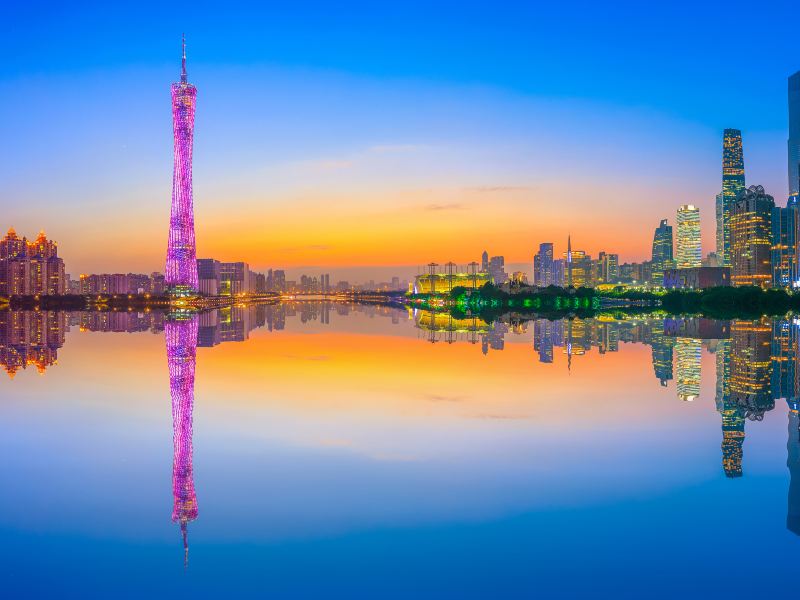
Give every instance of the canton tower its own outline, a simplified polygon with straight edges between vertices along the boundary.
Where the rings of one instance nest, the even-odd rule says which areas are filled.
[[[165,274],[165,282],[171,294],[182,296],[191,295],[198,290],[198,279],[194,222],[192,180],[192,163],[194,120],[196,97],[196,87],[187,82],[185,42],[184,36],[183,44],[181,81],[171,85],[174,143],[174,161],[173,184],[169,236]]]
[[[198,316],[194,315],[189,317],[169,318],[165,320],[165,332],[171,395],[173,423],[173,504],[172,521],[180,524],[183,539],[185,563],[188,562],[188,539],[187,524],[198,517],[198,510],[193,478],[193,468],[192,455],[194,385],[198,328]]]

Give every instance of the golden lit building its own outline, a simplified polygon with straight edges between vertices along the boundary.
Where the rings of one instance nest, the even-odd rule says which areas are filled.
[[[758,286],[764,288],[770,288],[773,282],[772,259],[772,212],[775,205],[773,197],[766,194],[762,186],[752,186],[739,195],[733,206],[730,219],[731,239],[731,260],[732,264],[731,283],[735,286]]]
[[[422,275],[416,275],[412,292],[419,294],[435,293],[446,294],[456,287],[462,287],[474,289],[478,289],[482,287],[487,283],[491,283],[492,279],[489,273],[484,271],[473,273],[429,273]]]

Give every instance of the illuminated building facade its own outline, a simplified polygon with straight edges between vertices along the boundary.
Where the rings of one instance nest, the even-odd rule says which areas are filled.
[[[198,291],[198,281],[193,203],[192,176],[193,135],[196,98],[196,87],[187,81],[185,44],[184,40],[183,47],[181,79],[179,83],[173,83],[171,87],[174,141],[174,165],[172,199],[165,276],[166,284],[173,295],[191,295]]]
[[[771,260],[773,271],[773,286],[786,288],[796,287],[800,278],[798,267],[797,245],[798,241],[798,228],[800,228],[800,196],[790,196],[786,208],[775,206],[772,210],[771,227],[772,231],[771,238]]]
[[[732,265],[731,280],[733,286],[759,286],[765,288],[771,287],[773,275],[772,266],[772,215],[775,204],[772,196],[767,195],[762,186],[752,186],[741,194],[734,203],[730,221]]]
[[[463,272],[441,273],[429,273],[416,276],[415,278],[413,291],[420,294],[437,293],[449,293],[454,287],[463,287],[473,289],[478,289],[487,283],[491,283],[493,280],[492,276],[487,272],[479,272],[471,273]]]
[[[700,267],[702,263],[700,216],[699,208],[693,205],[681,205],[677,213],[677,229],[676,268],[689,268]]]
[[[741,131],[737,129],[725,129],[723,141],[723,164],[721,208],[719,212],[721,216],[717,222],[717,253],[720,257],[723,266],[730,266],[732,259],[732,246],[730,222],[734,203],[739,195],[745,190],[745,175],[743,155],[743,148]]]
[[[554,266],[553,243],[541,243],[538,252],[534,257],[534,285],[541,287],[546,287],[552,285],[556,285],[554,277]]]
[[[596,284],[603,283],[614,283],[618,281],[619,277],[619,255],[601,251],[598,256],[597,265],[597,274],[593,279]]]
[[[29,241],[24,237],[20,239],[12,227],[0,242],[0,296],[45,295],[62,295],[67,293],[67,279],[63,260],[58,257],[57,244],[48,239],[42,231],[35,240]]]
[[[663,219],[655,230],[652,244],[651,277],[651,282],[657,286],[662,286],[664,270],[672,265],[673,257],[673,228],[668,223],[668,219]]]
[[[169,372],[173,422],[173,504],[172,521],[180,524],[186,558],[188,558],[188,524],[199,516],[193,478],[193,459],[192,430],[196,352],[198,337],[198,315],[169,318],[164,323]]]
[[[788,180],[790,195],[797,197],[800,193],[800,70],[788,78],[788,104],[789,126],[788,151]]]
[[[590,257],[582,250],[569,250],[563,254],[564,262],[567,270],[567,280],[566,285],[577,288],[582,287],[587,287],[591,285],[592,262]]]
[[[702,352],[700,339],[678,337],[675,344],[677,393],[679,398],[684,401],[692,401],[698,398],[700,393],[701,359]]]
[[[0,364],[11,379],[20,371],[33,366],[40,374],[57,362],[57,351],[64,345],[66,332],[68,328],[67,312],[35,311],[0,311]]]

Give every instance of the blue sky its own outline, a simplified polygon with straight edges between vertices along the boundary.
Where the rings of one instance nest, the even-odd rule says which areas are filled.
[[[400,246],[415,230],[399,222],[387,235],[399,252],[370,259],[368,238],[353,244],[298,225],[309,210],[323,221],[341,218],[338,228],[377,208],[390,212],[450,206],[443,244],[421,236],[430,259],[468,262],[485,246],[512,261],[528,261],[537,242],[559,240],[570,230],[591,253],[618,249],[624,259],[646,258],[653,227],[685,201],[702,206],[705,251],[713,250],[713,195],[719,187],[721,132],[726,126],[743,129],[748,183],[760,183],[781,202],[786,201],[786,77],[800,68],[797,7],[788,2],[673,3],[656,7],[635,3],[405,3],[400,7],[376,3],[239,3],[225,11],[210,3],[145,3],[95,5],[33,3],[8,9],[0,42],[0,137],[0,201],[12,225],[25,234],[44,228],[56,238],[77,271],[160,269],[170,180],[171,138],[166,90],[177,75],[180,33],[187,33],[190,77],[199,87],[195,159],[195,191],[200,249],[227,259],[243,258],[258,266],[401,265],[427,261],[424,256],[407,256]],[[248,224],[279,221],[294,229],[292,242],[270,240],[270,227],[249,229]],[[607,237],[595,231],[611,205],[622,230],[609,223]],[[495,205],[499,223],[491,225],[476,204]],[[118,238],[120,247],[98,258],[95,246],[109,243]],[[552,202],[573,207],[572,214],[552,214]],[[509,233],[503,224],[520,220],[530,224]],[[637,223],[636,233],[623,243],[615,241]],[[474,238],[471,247],[449,238]],[[475,200],[474,189],[492,190]],[[132,230],[118,236],[125,222]]]

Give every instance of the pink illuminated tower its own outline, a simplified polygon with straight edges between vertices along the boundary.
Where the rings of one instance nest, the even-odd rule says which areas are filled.
[[[198,288],[198,274],[197,270],[193,204],[192,173],[193,138],[196,95],[196,87],[187,81],[185,43],[184,36],[183,45],[181,82],[171,85],[174,140],[174,164],[171,212],[165,276],[165,282],[171,294],[178,296],[187,296],[195,294]]]
[[[172,521],[180,524],[183,539],[185,562],[188,562],[188,541],[187,524],[198,517],[198,510],[194,486],[192,458],[193,451],[192,440],[192,427],[196,354],[198,327],[198,318],[196,314],[167,318],[165,322],[165,332],[172,404],[174,453],[173,458],[173,504]]]

